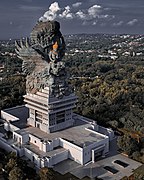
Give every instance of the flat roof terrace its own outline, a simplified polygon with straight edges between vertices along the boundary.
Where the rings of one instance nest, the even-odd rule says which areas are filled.
[[[82,148],[84,146],[88,146],[93,143],[98,142],[105,139],[107,136],[102,135],[96,132],[95,134],[93,131],[90,131],[86,129],[90,127],[90,124],[81,122],[81,120],[76,120],[79,121],[79,126],[77,121],[77,125],[63,130],[51,133],[46,133],[35,127],[29,127],[25,129],[24,130],[30,134],[44,141],[51,141],[57,138],[61,138],[65,140]],[[21,130],[17,131],[21,134]]]
[[[53,140],[57,138],[62,138],[67,141],[80,147],[87,146],[94,143],[94,142],[98,142],[106,138],[107,137],[99,133],[94,132],[87,130],[91,125],[89,119],[85,118],[85,117],[74,114],[75,124],[74,126],[63,130],[52,133],[46,133],[35,127],[29,127],[27,124],[28,112],[28,108],[25,106],[17,106],[17,107],[4,110],[4,112],[6,112],[18,118],[21,119],[10,123],[13,124],[15,126],[20,128],[22,130],[19,130],[16,132],[22,135],[22,134],[27,133],[31,134],[36,137],[44,141],[49,141]]]
[[[91,124],[84,124],[86,125],[76,126],[72,127],[59,132],[59,136],[68,141],[80,147],[89,146],[89,145],[95,143],[93,142],[98,142],[106,138],[104,136],[97,133],[93,133],[93,132],[86,129],[91,126],[89,125]]]
[[[26,106],[22,105],[23,106],[16,106],[16,107],[3,110],[5,112],[18,118],[20,119],[12,122],[11,123],[11,124],[21,129],[28,127],[27,123],[27,119],[29,115],[29,110]]]
[[[26,148],[31,151],[40,156],[41,158],[46,157],[50,157],[55,156],[55,155],[66,151],[69,151],[61,147],[51,151],[47,152],[42,151],[35,145],[30,143],[29,145],[25,145],[25,149]]]

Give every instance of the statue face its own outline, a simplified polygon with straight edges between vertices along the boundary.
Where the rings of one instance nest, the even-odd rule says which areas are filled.
[[[60,31],[60,24],[56,21],[50,21],[46,22],[39,22],[34,28],[31,34],[31,38],[32,47],[39,53],[43,56],[43,59],[47,58],[49,59],[45,59],[49,62],[52,61],[52,62],[56,62],[61,61],[65,53],[65,43]]]

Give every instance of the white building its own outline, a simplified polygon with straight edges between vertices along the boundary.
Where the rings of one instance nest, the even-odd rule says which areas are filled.
[[[104,156],[108,154],[109,150],[109,142],[113,139],[114,135],[112,130],[100,126],[91,120],[82,116],[73,113],[72,109],[74,108],[77,101],[77,97],[73,93],[67,96],[63,96],[63,98],[58,98],[49,96],[49,88],[46,87],[42,90],[34,94],[28,94],[24,96],[26,105],[12,108],[1,111],[1,118],[5,120],[4,127],[6,131],[12,132],[13,136],[11,143],[5,140],[4,134],[0,136],[0,143],[3,142],[3,146],[11,150],[11,148],[17,152],[21,156],[25,156],[35,163],[36,166],[40,168],[45,166],[52,167],[56,164],[69,158],[73,160],[82,165],[84,165],[91,161],[95,163],[97,156]]]
[[[74,121],[72,117],[72,110],[75,106],[76,101],[77,103],[77,98],[74,93],[71,94],[67,96],[65,96],[61,99],[49,95],[49,88],[46,88],[41,91],[42,92],[38,92],[35,94],[28,94],[24,96],[25,100],[24,101],[28,104],[26,105],[29,109],[29,113],[28,124],[34,127],[38,127],[40,129],[45,132],[52,132],[67,128],[73,125]]]

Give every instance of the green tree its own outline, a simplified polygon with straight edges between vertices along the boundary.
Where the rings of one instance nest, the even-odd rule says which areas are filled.
[[[40,180],[50,180],[54,179],[54,170],[51,168],[44,167],[40,169],[39,174]]]
[[[132,153],[132,158],[136,160],[137,161],[141,161],[141,155],[139,151],[135,151],[137,152]]]
[[[17,160],[12,158],[11,159],[10,158],[8,162],[5,167],[5,168],[8,174],[14,167],[18,166],[17,165]]]
[[[137,151],[139,151],[139,145],[137,141],[135,139],[131,138],[132,137],[126,134],[123,136],[118,137],[117,143],[120,149],[121,149],[129,155],[133,155],[131,154]]]
[[[15,167],[10,171],[9,176],[9,180],[23,180],[24,176],[23,172],[19,167]]]

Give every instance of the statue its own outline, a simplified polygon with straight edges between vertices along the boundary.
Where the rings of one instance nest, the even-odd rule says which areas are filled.
[[[71,93],[71,89],[68,85],[67,80],[68,76],[65,70],[65,65],[62,61],[63,56],[64,58],[65,50],[65,42],[63,37],[60,31],[60,26],[59,22],[55,21],[49,21],[45,22],[38,22],[34,28],[33,29],[30,35],[30,39],[26,39],[25,44],[21,39],[20,43],[16,42],[15,41],[16,49],[16,54],[17,52],[19,58],[23,60],[22,69],[23,73],[27,76],[26,79],[26,91],[29,93],[34,93],[42,88],[47,87],[51,88],[50,89],[50,94],[53,96],[58,97],[62,97],[63,95],[67,95]]]

